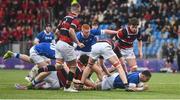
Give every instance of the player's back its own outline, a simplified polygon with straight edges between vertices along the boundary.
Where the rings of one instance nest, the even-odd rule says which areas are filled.
[[[77,20],[76,16],[72,13],[70,13],[62,19],[62,23],[61,21],[60,24],[58,26],[59,32],[60,30],[59,35],[59,39],[65,42],[72,44],[73,40],[70,36],[69,31],[70,28],[76,29],[74,30],[77,31],[80,23],[79,20]]]
[[[128,79],[128,83],[132,83],[137,84],[140,82],[139,78],[139,73],[141,72],[134,72],[130,74],[129,73],[127,77]],[[114,88],[124,88],[124,85],[119,75],[117,75],[114,81],[114,85],[113,83]]]
[[[39,55],[46,56],[46,57],[51,59],[55,59],[55,45],[51,43],[40,43],[36,45],[34,46],[36,47],[34,47],[36,51]]]

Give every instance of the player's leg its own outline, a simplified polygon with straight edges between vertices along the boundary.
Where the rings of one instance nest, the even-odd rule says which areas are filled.
[[[31,80],[32,78],[31,83],[29,86],[29,87],[33,87],[40,82],[46,77],[50,74],[50,72],[46,72],[40,73],[38,75],[38,70],[37,69],[46,67],[48,64],[47,62],[49,59],[45,57],[35,54],[34,54],[30,56],[34,63],[36,63],[36,64],[38,68],[33,68],[31,72],[33,72],[28,75],[31,76]]]
[[[86,79],[89,75],[92,70],[92,66],[94,66],[95,62],[99,57],[100,55],[99,56],[100,53],[99,52],[101,51],[101,47],[98,46],[101,44],[97,44],[97,43],[93,45],[92,48],[92,49],[89,56],[88,63],[83,72],[83,74],[81,80],[81,81],[83,85]]]
[[[92,57],[89,57],[88,63],[83,72],[81,79],[82,84],[86,83],[85,82],[85,81],[91,72],[92,70],[92,66],[94,65],[95,61]]]
[[[15,53],[11,51],[8,51],[4,54],[3,59],[5,60],[10,59],[8,58],[14,57],[22,60],[27,62],[32,63],[29,56],[24,54],[16,53]]]
[[[67,78],[67,82],[65,87],[66,89],[70,88],[75,74],[76,68],[77,67],[76,64],[76,58],[75,60],[69,61],[66,62],[68,67],[69,67],[69,72]]]
[[[117,56],[116,55],[112,56],[112,57],[108,59],[114,67],[116,67],[117,70],[120,76],[120,77],[122,80],[124,84],[128,84],[128,82],[127,78],[126,73],[121,65]]]
[[[132,72],[137,70],[138,66],[137,67],[136,59],[135,55],[133,51],[133,48],[128,48],[130,49],[122,49],[121,52],[122,55],[127,62],[127,63],[130,67],[130,71]]]
[[[119,59],[120,62],[125,71],[128,72],[127,69],[127,68],[124,57],[123,56],[121,53],[119,46],[118,45],[120,44],[115,43],[115,48],[113,50],[115,54],[116,54]],[[113,67],[109,69],[110,71],[111,72],[115,70],[116,69],[112,66]]]
[[[55,55],[57,59],[63,59],[66,63],[69,68],[69,72],[67,76],[67,81],[66,85],[64,89],[64,91],[71,92],[78,92],[76,89],[75,90],[73,86],[72,88],[72,80],[73,80],[76,68],[77,67],[76,60],[77,57],[73,46],[69,45],[69,44],[59,40],[56,45],[56,50],[55,48],[56,52],[55,50],[56,55]],[[63,67],[63,65],[61,64],[59,65]]]
[[[126,73],[121,65],[121,64],[117,56],[114,52],[110,46],[109,47],[107,43],[106,46],[107,44],[106,48],[104,48],[102,52],[102,57],[103,55],[104,59],[108,59],[113,66],[116,67],[117,70],[120,76],[120,77],[122,80],[124,84],[128,84],[128,82],[127,78]]]
[[[122,66],[126,73],[128,73],[128,72],[125,59],[122,57],[119,58],[118,56],[120,62]]]
[[[32,80],[32,82],[28,85],[28,89],[31,89],[35,87],[35,85],[39,83],[51,73],[47,72],[43,72],[39,74]]]
[[[33,79],[38,73],[38,68],[39,70],[38,65],[34,65],[32,69],[31,69],[29,73],[25,78],[25,80],[28,80],[26,81],[31,82]]]
[[[45,66],[49,65],[47,62],[49,59],[43,56],[39,55],[32,49],[30,51],[30,59],[36,64],[38,68],[34,67],[33,69],[36,69],[34,70],[30,71],[33,72],[28,75],[29,77],[27,78],[32,79],[33,79],[37,76],[38,72],[38,70],[37,69],[47,67]],[[43,76],[47,76],[49,73],[49,72],[46,72],[47,74]]]
[[[136,62],[136,58],[130,58],[132,59],[128,59],[126,60],[128,64],[130,67],[130,71],[132,72],[136,71],[138,67]]]
[[[103,74],[101,69],[100,66],[99,66],[96,64],[95,63],[92,67],[92,71],[95,72],[99,80],[102,81]]]

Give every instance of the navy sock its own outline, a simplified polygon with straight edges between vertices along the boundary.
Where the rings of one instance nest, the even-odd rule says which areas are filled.
[[[74,75],[74,73],[70,71],[69,72],[68,76],[67,79],[68,77],[68,82],[66,84],[66,88],[69,88],[72,82]]]
[[[38,73],[51,71],[56,71],[56,69],[54,65],[48,65],[48,66],[41,68],[39,68]]]
[[[20,54],[18,52],[15,57],[15,58],[19,58],[20,56]]]

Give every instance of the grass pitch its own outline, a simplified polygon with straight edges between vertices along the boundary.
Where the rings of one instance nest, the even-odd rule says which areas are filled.
[[[175,74],[171,73],[153,73],[152,78],[149,83],[149,90],[144,92],[126,92],[123,90],[118,89],[109,91],[81,91],[78,93],[71,93],[63,92],[63,90],[62,89],[58,90],[17,90],[13,87],[15,83],[26,84],[26,82],[24,79],[28,72],[27,70],[6,70],[0,69],[0,99],[180,99],[180,74],[178,73]]]

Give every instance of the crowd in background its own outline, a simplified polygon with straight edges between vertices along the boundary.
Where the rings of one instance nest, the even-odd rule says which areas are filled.
[[[139,24],[141,34],[143,35],[143,40],[146,46],[157,40],[161,41],[163,38],[166,42],[169,39],[176,39],[180,38],[180,0],[86,0],[86,2],[83,0],[77,0],[82,6],[82,11],[79,17],[80,17],[81,23],[86,23],[90,24],[97,23],[99,24],[99,28],[107,28],[116,30],[123,26],[127,24],[129,18],[133,17],[137,17],[139,19],[140,25]],[[1,5],[0,6],[0,46],[7,43],[11,43],[15,41],[32,41],[34,36],[39,32],[43,30],[45,23],[51,23],[55,27],[59,22],[66,14],[68,12],[68,8],[72,2],[69,0],[0,0]]]

